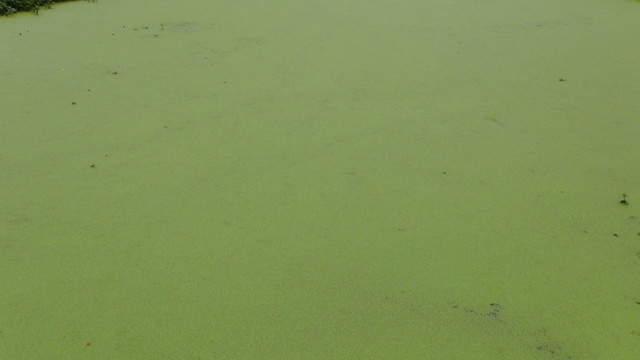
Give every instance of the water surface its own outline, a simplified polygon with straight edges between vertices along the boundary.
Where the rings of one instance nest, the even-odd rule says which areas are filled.
[[[632,359],[640,355],[640,140],[639,3],[631,1],[315,1],[187,1],[177,2],[107,0],[59,4],[37,16],[25,14],[0,19],[0,359]],[[618,203],[626,193],[628,205]]]

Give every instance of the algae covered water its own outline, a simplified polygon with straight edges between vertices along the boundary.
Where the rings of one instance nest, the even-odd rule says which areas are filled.
[[[0,359],[633,359],[640,355],[640,132],[639,3],[631,1],[315,1],[186,1],[180,2],[106,1],[57,4],[50,10],[0,19]]]

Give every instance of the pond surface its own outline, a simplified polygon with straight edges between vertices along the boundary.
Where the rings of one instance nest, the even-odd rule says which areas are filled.
[[[640,3],[626,0],[550,1],[292,1],[187,1],[171,2],[107,0],[59,4],[37,16],[25,13],[0,20],[0,359],[631,359],[640,356],[640,100],[640,48],[638,44]]]

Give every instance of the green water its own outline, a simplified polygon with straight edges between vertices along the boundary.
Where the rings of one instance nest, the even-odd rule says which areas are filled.
[[[35,16],[27,13],[0,20],[0,359],[637,359],[640,354],[640,123],[640,3],[626,0],[437,1],[149,1],[104,0],[60,4]],[[618,203],[628,193],[628,206]]]

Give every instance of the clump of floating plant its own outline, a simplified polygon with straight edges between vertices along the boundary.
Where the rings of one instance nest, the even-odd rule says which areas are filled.
[[[625,193],[623,193],[622,196],[622,200],[619,201],[619,203],[625,205],[629,205],[628,201],[627,200],[628,195]]]

